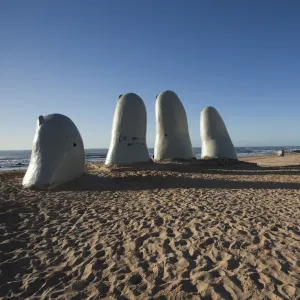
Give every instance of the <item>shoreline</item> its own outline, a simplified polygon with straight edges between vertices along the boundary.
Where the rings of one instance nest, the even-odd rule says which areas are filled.
[[[238,156],[238,160],[240,161],[251,162],[259,161],[262,163],[270,158],[278,157],[277,159],[281,159],[281,164],[278,165],[282,166],[286,165],[287,167],[290,160],[291,161],[290,159],[288,160],[284,160],[285,157],[291,157],[291,156],[295,157],[299,156],[300,158],[300,153],[286,153],[283,157],[279,157],[276,155],[278,154],[270,153],[271,154],[246,155]],[[19,171],[19,170],[18,166],[14,168],[0,168],[0,172],[7,171],[15,171],[13,172]],[[104,163],[104,161],[96,161],[94,162],[89,162],[85,164],[87,165],[100,163]],[[28,166],[24,167],[20,167],[20,171],[26,171]],[[202,161],[202,159],[197,159],[197,161]],[[290,162],[293,164],[291,165],[295,165],[295,162]],[[299,159],[299,163],[300,165],[300,161]]]
[[[253,155],[248,155],[238,156],[238,160],[240,161],[251,162],[257,162],[263,166],[267,166],[270,164],[269,159],[278,158],[278,166],[282,166],[295,165],[300,164],[300,153],[286,153],[284,157],[279,157],[275,154],[271,153],[273,154]],[[19,171],[18,167],[14,167],[16,168],[0,168],[0,172],[7,171]],[[95,162],[89,162],[85,164],[87,165],[101,163],[103,164],[104,162],[97,161]],[[20,171],[26,171],[28,166],[24,167],[20,167]],[[272,162],[270,166],[272,165],[276,166],[277,162],[272,160]],[[201,161],[201,159],[197,159],[197,161]],[[299,157],[299,161],[298,163],[298,159]]]

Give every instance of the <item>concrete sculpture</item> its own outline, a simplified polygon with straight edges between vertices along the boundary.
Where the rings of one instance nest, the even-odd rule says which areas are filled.
[[[206,107],[201,111],[200,122],[200,133],[202,144],[201,158],[207,157],[218,158],[224,158],[237,159],[236,151],[229,135],[224,122],[220,115],[215,108],[211,107]]]
[[[194,158],[194,154],[190,138],[186,113],[184,107],[176,94],[171,91],[164,91],[157,96],[155,108],[156,110],[156,136],[154,154],[154,160],[175,159],[180,159],[189,160]]]
[[[85,160],[84,145],[80,134],[75,124],[66,116],[59,114],[52,114],[45,116],[41,116],[38,118],[31,156],[30,163],[22,183],[24,187],[32,187],[49,189],[71,180],[79,176],[84,172]]]
[[[114,165],[122,165],[145,162],[151,161],[148,150],[146,140],[146,132],[147,120],[146,109],[143,100],[137,95],[133,93],[127,93],[119,97],[114,115],[110,147],[106,159],[105,164],[109,166]]]

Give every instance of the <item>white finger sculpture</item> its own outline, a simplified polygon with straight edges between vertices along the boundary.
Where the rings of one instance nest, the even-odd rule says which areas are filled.
[[[71,180],[79,176],[84,172],[85,160],[84,145],[80,134],[75,124],[66,116],[59,114],[51,114],[46,116],[41,116],[38,118],[31,156],[30,163],[22,183],[24,187],[34,187],[44,189],[49,189]]]
[[[156,136],[154,154],[154,160],[179,159],[189,160],[195,158],[190,138],[186,113],[184,107],[176,94],[171,91],[165,91],[157,95],[155,109],[156,107]]]
[[[126,93],[128,94],[121,95],[118,101],[114,115],[110,147],[106,159],[105,164],[109,166],[114,165],[124,165],[151,161],[148,150],[146,140],[146,132],[147,120],[146,109],[143,100],[137,95],[133,93]]]
[[[200,122],[200,133],[202,144],[201,158],[207,157],[218,158],[226,158],[237,159],[236,151],[234,146],[229,135],[224,122],[220,115],[215,108],[211,107],[206,107],[201,111]]]

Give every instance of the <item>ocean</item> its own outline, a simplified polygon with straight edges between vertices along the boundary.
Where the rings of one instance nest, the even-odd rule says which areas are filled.
[[[7,170],[11,170],[26,169],[28,166],[30,160],[31,150],[12,150],[10,151],[0,151],[0,171]],[[276,154],[278,150],[284,149],[286,153],[291,153],[296,150],[300,151],[300,146],[280,146],[276,147],[236,147],[238,157],[249,156],[254,156],[272,154]],[[104,161],[107,154],[108,149],[85,149],[86,163],[93,162],[100,162]],[[194,148],[195,153],[197,158],[201,158],[201,148]],[[154,154],[154,149],[150,147],[149,152],[151,156]]]

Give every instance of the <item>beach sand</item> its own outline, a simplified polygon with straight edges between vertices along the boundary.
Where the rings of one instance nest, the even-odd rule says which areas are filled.
[[[260,167],[242,165],[235,167],[207,167],[170,164],[158,164],[108,169],[101,164],[87,165],[87,175],[58,189],[50,191],[22,190],[21,183],[24,172],[1,172],[0,177],[0,296],[6,299],[53,299],[213,299],[300,299],[300,153],[283,157],[270,156],[241,158],[246,161],[258,163]]]
[[[284,157],[279,157],[276,155],[253,156],[251,156],[240,158],[240,160],[257,163],[260,166],[272,166],[276,167],[281,166],[286,166],[299,165],[300,167],[300,153],[296,153],[298,154],[287,154],[286,153]]]

